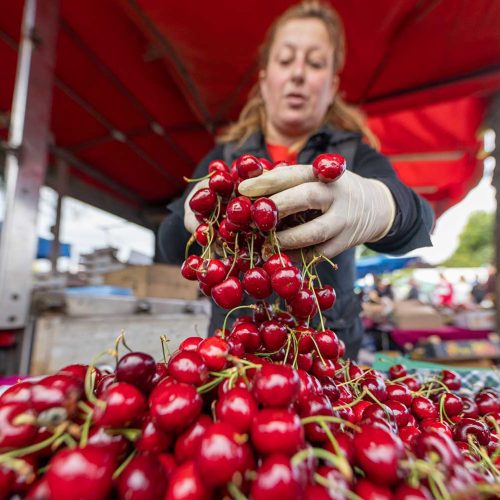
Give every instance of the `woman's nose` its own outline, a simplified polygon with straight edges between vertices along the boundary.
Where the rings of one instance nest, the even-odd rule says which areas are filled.
[[[297,82],[301,82],[304,80],[305,76],[305,63],[306,62],[301,59],[297,59],[294,63],[292,67],[292,79]]]

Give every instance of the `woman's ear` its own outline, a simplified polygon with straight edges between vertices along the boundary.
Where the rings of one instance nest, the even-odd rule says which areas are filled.
[[[330,104],[332,104],[334,101],[339,87],[340,79],[338,75],[334,75],[331,86],[331,100]]]

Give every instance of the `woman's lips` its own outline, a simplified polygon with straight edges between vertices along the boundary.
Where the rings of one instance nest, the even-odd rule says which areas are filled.
[[[306,101],[306,97],[302,94],[296,93],[290,93],[285,96],[288,104],[294,107],[302,106],[305,102]]]

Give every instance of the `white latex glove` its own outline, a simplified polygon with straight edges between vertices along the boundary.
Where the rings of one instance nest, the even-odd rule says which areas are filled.
[[[277,236],[282,249],[300,249],[314,246],[316,252],[331,258],[350,248],[362,243],[378,241],[388,233],[393,223],[395,215],[395,202],[389,189],[379,180],[364,178],[347,170],[336,182],[326,184],[315,179],[311,165],[295,165],[276,168],[257,177],[243,181],[239,186],[239,193],[249,197],[270,196],[277,206],[281,218],[291,214],[311,209],[319,209],[323,214],[313,220],[292,228],[278,232]]]
[[[187,197],[184,204],[184,225],[186,229],[189,233],[193,234],[200,223],[196,218],[194,214],[189,205],[190,200],[198,190],[209,187],[209,179],[204,179],[196,184]]]

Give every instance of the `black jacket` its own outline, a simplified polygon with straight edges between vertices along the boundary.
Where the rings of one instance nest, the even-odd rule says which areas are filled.
[[[420,247],[431,246],[430,233],[433,223],[433,212],[428,204],[400,181],[390,163],[383,155],[361,141],[361,137],[358,133],[339,131],[327,125],[311,136],[298,155],[298,164],[311,164],[314,158],[321,153],[336,152],[344,155],[347,160],[347,168],[361,176],[380,180],[389,188],[396,202],[396,216],[393,226],[386,237],[375,243],[367,244],[368,247],[378,252],[393,254],[403,254]],[[360,306],[352,291],[355,278],[355,249],[349,249],[333,259],[338,264],[339,270],[334,272],[328,264],[324,263],[317,267],[322,283],[330,283],[337,291],[337,300],[333,309],[327,315],[329,326],[337,330],[344,330],[344,342],[348,343],[355,338],[359,340],[361,332],[357,318],[360,310]],[[183,196],[169,205],[170,213],[163,222],[159,234],[159,244],[160,254],[165,262],[180,264],[184,259],[184,248],[189,236],[183,225],[184,209],[184,201],[193,186],[189,186]],[[262,133],[256,132],[242,145],[231,143],[218,145],[201,161],[192,177],[198,178],[208,174],[208,164],[215,159],[223,159],[230,165],[234,159],[243,154],[251,154],[258,157],[265,157],[271,160]]]

